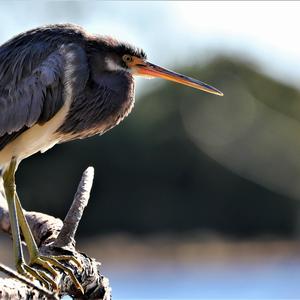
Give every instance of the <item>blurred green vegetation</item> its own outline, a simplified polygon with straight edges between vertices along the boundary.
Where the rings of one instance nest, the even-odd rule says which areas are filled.
[[[46,212],[63,218],[70,204],[82,172],[88,165],[93,165],[96,171],[95,180],[91,198],[80,227],[80,234],[85,236],[116,232],[129,232],[135,234],[205,232],[213,232],[223,235],[240,238],[258,237],[266,235],[286,237],[296,237],[299,202],[295,199],[281,195],[239,176],[210,157],[195,144],[189,136],[184,125],[182,111],[187,107],[193,110],[193,106],[203,102],[214,101],[221,104],[227,95],[233,95],[237,89],[244,89],[266,106],[296,120],[300,120],[300,93],[293,88],[282,84],[271,79],[258,70],[257,66],[223,57],[218,57],[205,66],[192,66],[177,71],[208,82],[221,89],[225,94],[223,98],[205,94],[187,87],[165,82],[156,89],[139,98],[131,115],[123,122],[111,131],[100,137],[95,137],[82,141],[76,141],[56,146],[45,154],[38,154],[24,161],[17,174],[18,190],[25,209]]]

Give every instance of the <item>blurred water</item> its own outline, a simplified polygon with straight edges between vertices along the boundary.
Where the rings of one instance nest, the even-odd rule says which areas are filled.
[[[109,277],[112,287],[113,300],[130,299],[240,299],[299,299],[300,291],[299,279],[300,275],[300,260],[292,259],[286,259],[275,262],[262,263],[244,263],[232,264],[224,266],[207,264],[200,264],[194,265],[192,269],[186,266],[162,265],[157,265],[145,266],[138,270],[129,270],[123,271],[113,270],[105,274]]]
[[[147,252],[141,248],[141,244],[128,243],[118,244],[115,237],[115,245],[111,244],[106,240],[101,243],[85,244],[80,242],[82,250],[98,260],[103,262],[101,270],[102,274],[109,278],[112,289],[112,300],[135,299],[263,299],[300,299],[300,261],[298,243],[293,243],[238,243],[202,243],[200,248],[194,247],[180,255],[180,248],[173,246],[167,249],[170,255],[165,255],[163,250],[165,246],[163,242],[155,248],[146,245]],[[0,236],[0,261],[11,266],[13,261],[9,238],[5,236]],[[171,249],[175,250],[179,256],[175,257]],[[156,252],[161,252],[160,256],[156,256]],[[70,299],[69,296],[62,299]]]

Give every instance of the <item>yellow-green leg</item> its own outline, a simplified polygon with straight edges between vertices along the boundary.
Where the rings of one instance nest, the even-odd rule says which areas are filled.
[[[17,164],[16,160],[13,159],[8,169],[4,172],[3,177],[4,187],[8,206],[11,225],[11,229],[13,241],[13,250],[15,261],[17,271],[21,274],[32,279],[36,278],[46,284],[48,284],[38,272],[25,264],[21,243],[19,226],[16,208],[15,189],[15,178],[14,176]]]
[[[18,271],[22,273],[22,264],[24,263],[24,259],[21,245],[20,234],[16,210],[16,206],[14,194],[15,194],[15,187],[14,180],[12,180],[12,174],[14,173],[15,165],[14,166],[10,165],[8,169],[4,172],[3,179],[6,197],[8,205],[10,221],[11,225],[11,230],[13,241],[13,252],[17,269]]]
[[[17,270],[21,273],[28,276],[28,273],[49,287],[49,283],[54,289],[57,289],[57,285],[55,281],[43,271],[38,271],[25,264],[21,246],[19,226],[20,225],[29,253],[30,265],[40,265],[51,273],[55,278],[58,274],[53,267],[59,268],[68,274],[78,289],[79,289],[83,292],[82,287],[75,276],[72,270],[59,262],[60,261],[73,261],[77,266],[81,268],[81,264],[72,256],[61,255],[59,256],[46,256],[40,255],[39,251],[22,209],[15,187],[15,173],[17,165],[16,160],[13,159],[8,169],[3,176],[6,195],[9,206],[10,215],[14,244],[14,251],[15,253]]]
[[[24,215],[17,193],[15,194],[16,200],[16,204],[18,220],[19,220],[21,229],[28,249],[29,255],[29,264],[32,265],[36,264],[40,265],[49,271],[55,278],[58,274],[53,267],[59,268],[65,272],[69,275],[76,286],[83,292],[82,287],[75,276],[72,270],[59,262],[60,261],[71,261],[75,263],[79,268],[83,268],[79,262],[75,257],[66,255],[52,256],[48,256],[40,255],[39,251],[31,231],[27,221]],[[42,275],[45,274],[41,271]]]

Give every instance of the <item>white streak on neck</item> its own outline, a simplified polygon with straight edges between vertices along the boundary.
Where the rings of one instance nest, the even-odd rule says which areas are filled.
[[[115,62],[112,58],[108,57],[106,57],[105,60],[106,65],[106,69],[110,71],[116,71],[120,70],[124,71],[128,71],[128,69],[126,69],[121,66]]]

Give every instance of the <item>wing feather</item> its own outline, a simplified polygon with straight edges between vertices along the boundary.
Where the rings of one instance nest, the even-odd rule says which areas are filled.
[[[10,141],[28,128],[39,122],[45,122],[54,116],[57,111],[61,108],[68,97],[73,97],[84,89],[89,75],[89,70],[85,52],[81,44],[71,43],[64,43],[69,40],[62,33],[60,38],[56,34],[55,39],[43,38],[37,39],[33,31],[31,39],[27,34],[22,37],[18,37],[0,47],[0,150]]]
[[[38,121],[43,109],[45,100],[47,99],[47,88],[57,86],[62,75],[63,58],[59,53],[55,52],[48,56],[48,58],[32,71],[32,73],[24,78],[17,80],[15,85],[10,84],[5,87],[2,87],[2,92],[0,95],[0,136],[6,133],[11,133],[19,130],[25,126],[30,127]],[[53,99],[51,105],[59,109],[63,104],[62,98],[58,99]],[[50,67],[49,59],[53,63]]]

